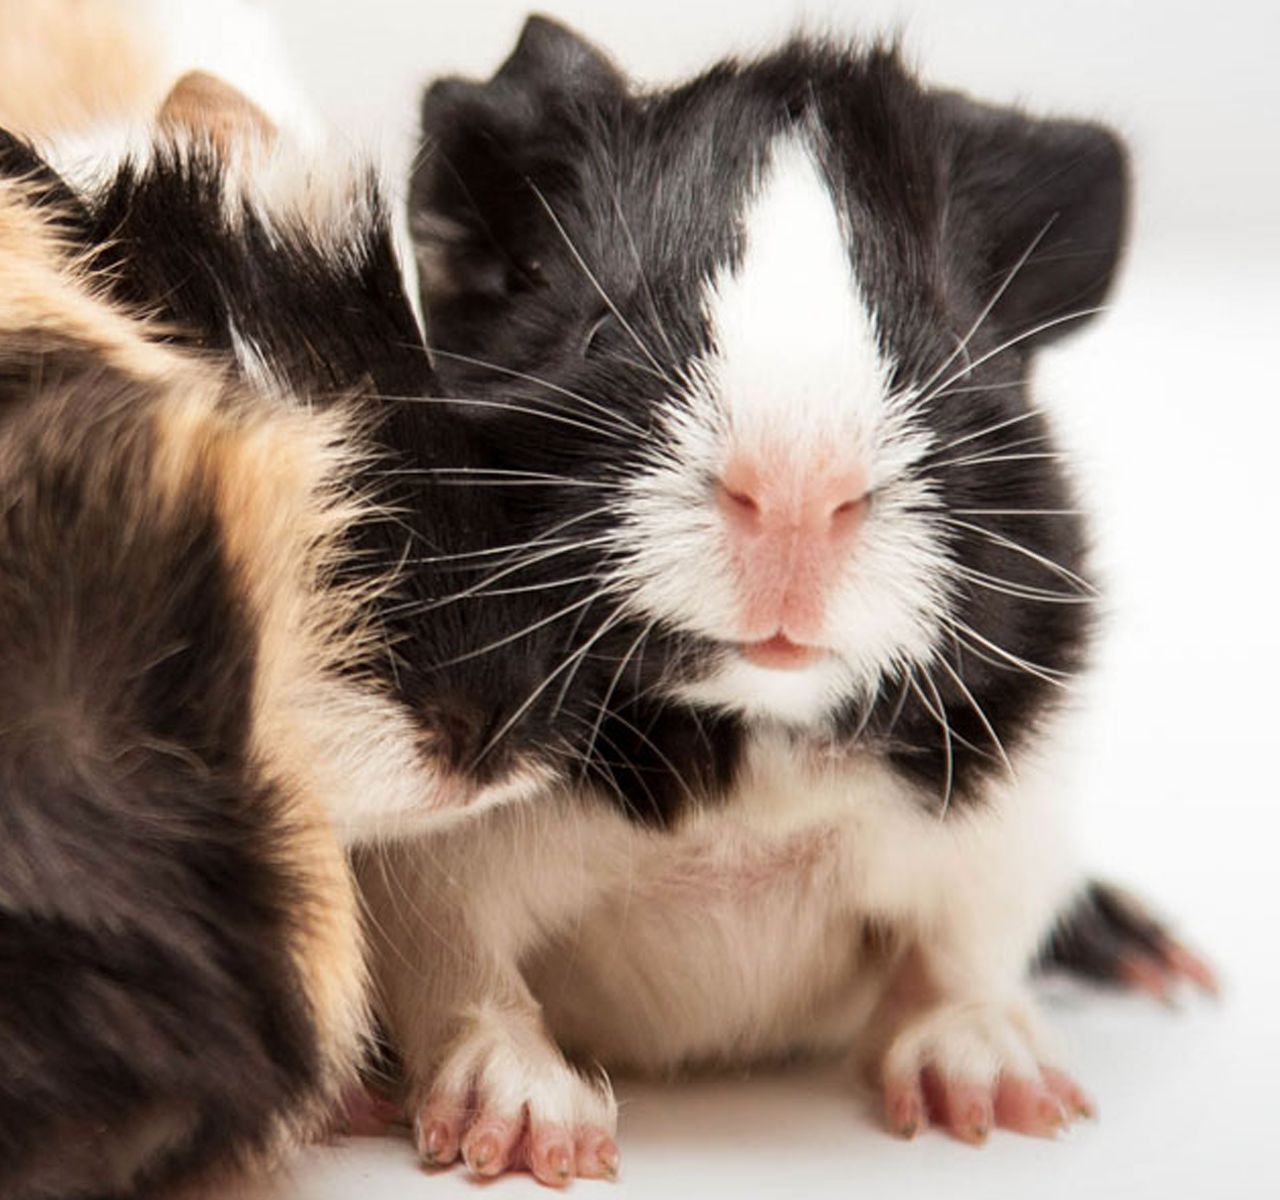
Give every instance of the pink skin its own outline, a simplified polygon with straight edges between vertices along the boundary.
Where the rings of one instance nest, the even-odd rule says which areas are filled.
[[[540,1182],[551,1187],[566,1187],[574,1177],[609,1180],[618,1176],[619,1151],[612,1137],[602,1129],[586,1126],[571,1130],[562,1125],[537,1120],[525,1109],[515,1119],[505,1118],[471,1104],[461,1104],[432,1096],[421,1109],[416,1124],[417,1143],[424,1164],[433,1168],[447,1167],[461,1158],[468,1170],[478,1178],[492,1178],[507,1172],[528,1171]]]
[[[855,464],[823,462],[763,463],[740,452],[728,462],[716,487],[716,500],[742,589],[741,638],[745,654],[762,653],[761,665],[792,669],[806,664],[803,652],[819,653],[827,596],[852,552],[868,507],[865,472]]]
[[[1204,960],[1175,938],[1165,936],[1155,951],[1148,953],[1135,950],[1121,963],[1120,978],[1128,987],[1147,993],[1163,1003],[1173,1005],[1178,987],[1187,982],[1210,996],[1220,996],[1220,984],[1214,971]]]
[[[996,1127],[1030,1136],[1052,1138],[1077,1118],[1095,1116],[1095,1108],[1076,1083],[1057,1068],[1042,1066],[1037,1079],[1024,1079],[1005,1074],[990,1084],[945,1079],[931,1067],[916,1077],[888,1080],[884,1089],[886,1120],[892,1132],[909,1139],[931,1125],[944,1130],[970,1145],[982,1145]]]
[[[348,1089],[343,1095],[340,1109],[334,1120],[334,1133],[340,1136],[359,1137],[374,1137],[386,1135],[390,1126],[403,1121],[403,1111],[399,1104],[362,1085],[357,1084]]]

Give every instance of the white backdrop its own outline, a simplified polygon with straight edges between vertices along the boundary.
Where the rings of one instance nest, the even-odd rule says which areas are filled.
[[[1109,314],[1043,361],[1038,384],[1060,419],[1098,518],[1098,558],[1109,586],[1110,614],[1083,759],[1082,828],[1094,862],[1154,895],[1223,968],[1229,991],[1222,1005],[1193,1004],[1175,1017],[1139,1000],[1069,994],[1054,1005],[1082,1079],[1099,1100],[1104,1120],[1057,1146],[1000,1136],[978,1153],[935,1136],[906,1147],[879,1133],[859,1100],[832,1074],[672,1087],[623,1086],[623,1182],[574,1187],[601,1196],[915,1195],[1253,1197],[1280,1195],[1272,1116],[1279,1065],[1280,814],[1277,597],[1280,269],[1280,4],[1173,0],[855,0],[803,5],[786,0],[560,0],[542,6],[608,46],[639,79],[674,79],[726,51],[750,51],[798,25],[863,33],[903,28],[909,53],[931,80],[1040,110],[1103,117],[1126,134],[1135,152],[1139,196],[1132,252]],[[339,131],[402,165],[409,149],[420,82],[437,72],[488,74],[512,46],[525,10],[509,0],[270,0],[306,87]],[[359,1143],[313,1156],[280,1200],[363,1200],[475,1194],[457,1173],[426,1180],[402,1144]],[[502,1180],[498,1194],[533,1195],[528,1180]]]

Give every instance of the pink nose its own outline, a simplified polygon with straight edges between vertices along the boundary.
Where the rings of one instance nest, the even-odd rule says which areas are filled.
[[[744,457],[731,460],[715,485],[716,500],[735,567],[741,604],[739,636],[768,639],[779,633],[796,643],[821,644],[825,637],[827,599],[853,553],[870,502],[864,474],[859,468],[822,463],[765,468]]]
[[[858,472],[815,472],[811,477],[772,480],[753,467],[733,463],[716,484],[716,502],[734,538],[750,539],[786,537],[830,548],[842,547],[857,531],[868,509],[868,492]]]

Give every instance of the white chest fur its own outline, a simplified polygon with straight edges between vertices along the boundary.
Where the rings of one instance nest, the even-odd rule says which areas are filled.
[[[1022,763],[1020,780],[994,782],[984,805],[938,819],[906,784],[873,756],[823,762],[807,760],[779,733],[757,736],[736,793],[723,808],[698,815],[673,835],[640,831],[613,817],[576,809],[558,849],[563,907],[548,923],[555,933],[526,956],[526,976],[563,1044],[604,1062],[659,1071],[693,1060],[739,1061],[852,1042],[884,992],[889,958],[868,951],[868,931],[887,930],[900,945],[938,945],[950,986],[989,989],[993,978],[1014,988],[1054,912],[1077,879],[1047,764]]]

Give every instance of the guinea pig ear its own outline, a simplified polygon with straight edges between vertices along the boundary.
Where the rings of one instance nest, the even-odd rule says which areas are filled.
[[[425,91],[421,112],[422,152],[411,182],[411,224],[425,304],[456,296],[493,301],[537,282],[537,240],[545,234],[545,223],[533,209],[528,182],[556,166],[572,163],[574,122],[594,105],[612,102],[626,93],[626,80],[604,53],[562,25],[539,15],[528,19],[516,47],[491,80],[481,83],[457,79],[438,80]]]
[[[207,139],[223,157],[227,157],[259,147],[268,147],[276,140],[278,131],[271,119],[245,95],[218,77],[202,71],[193,71],[181,76],[159,108],[156,122],[161,131]]]
[[[548,17],[534,14],[528,18],[514,50],[495,76],[495,80],[528,87],[558,91],[565,94],[600,94],[625,89],[625,80],[607,54],[566,26]]]
[[[1026,345],[1042,345],[1087,319],[1106,296],[1117,267],[1125,239],[1129,199],[1128,159],[1124,146],[1113,132],[1097,124],[1031,118],[1009,109],[986,106],[951,94],[939,97],[951,133],[950,188],[952,212],[948,233],[963,254],[975,258],[984,300],[1000,291],[989,315],[1007,337],[1022,337]]]

